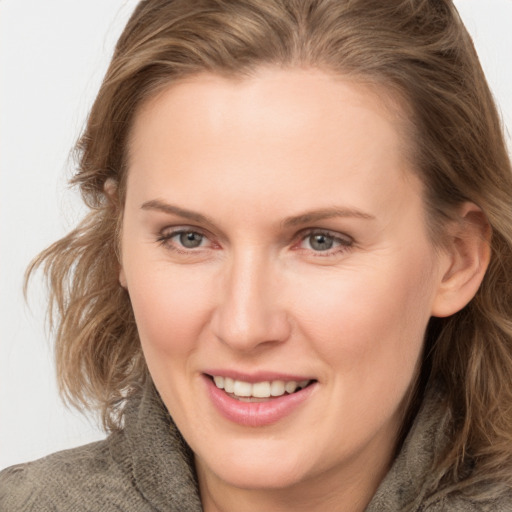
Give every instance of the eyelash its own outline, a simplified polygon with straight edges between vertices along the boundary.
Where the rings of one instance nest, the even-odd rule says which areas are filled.
[[[316,257],[326,257],[333,256],[348,251],[353,247],[354,243],[353,239],[347,235],[342,236],[338,233],[327,230],[317,229],[312,228],[298,233],[294,239],[293,246],[293,250],[302,251],[307,251]],[[156,241],[163,246],[168,249],[184,255],[191,255],[196,252],[196,248],[185,248],[172,244],[172,239],[180,235],[187,234],[196,234],[200,236],[204,239],[208,239],[208,235],[198,229],[192,228],[186,228],[180,227],[170,231],[162,230]],[[313,236],[323,236],[332,239],[333,243],[338,245],[323,251],[316,251],[312,249],[302,248],[297,246]]]
[[[167,228],[163,230],[160,233],[157,239],[158,243],[163,246],[167,249],[174,251],[180,254],[191,255],[194,249],[180,248],[179,246],[171,244],[171,240],[176,237],[183,234],[191,234],[189,233],[197,234],[204,238],[208,239],[208,236],[199,230],[197,229],[179,227],[171,231],[167,231]]]
[[[303,243],[313,236],[323,236],[333,240],[333,244],[338,244],[338,245],[323,251],[316,251],[312,249],[298,248],[294,250],[304,250],[309,251],[316,257],[327,257],[337,255],[345,252],[349,250],[353,247],[354,243],[353,239],[347,235],[342,236],[338,233],[327,230],[315,229],[309,229],[309,230],[300,232],[298,236],[298,242],[294,244],[295,246],[299,243]]]

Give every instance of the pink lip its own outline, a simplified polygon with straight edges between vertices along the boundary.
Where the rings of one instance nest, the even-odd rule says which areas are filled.
[[[223,417],[237,424],[250,427],[261,427],[275,423],[289,415],[302,405],[311,395],[316,387],[316,382],[303,389],[292,394],[270,399],[265,402],[242,402],[231,397],[216,386],[210,377],[204,374],[204,380],[206,384],[209,396],[214,406]],[[271,379],[262,379],[258,377],[259,381],[266,380],[279,380],[275,376]],[[280,380],[306,380],[304,379],[293,379],[288,377]],[[223,372],[222,375],[232,377]],[[247,378],[242,379],[247,382]]]
[[[306,380],[316,380],[312,377],[272,372],[258,372],[249,374],[231,370],[217,369],[209,369],[203,372],[211,376],[217,376],[228,377],[234,380],[240,380],[245,382],[254,383],[258,382],[279,380],[288,381],[294,381],[298,382]]]

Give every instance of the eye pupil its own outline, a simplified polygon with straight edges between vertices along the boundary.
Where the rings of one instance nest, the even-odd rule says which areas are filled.
[[[188,248],[195,248],[201,245],[203,238],[201,234],[193,232],[186,232],[180,234],[179,239],[182,246]]]
[[[330,236],[321,234],[310,235],[310,244],[313,249],[319,251],[323,251],[331,249],[334,243],[334,238]]]

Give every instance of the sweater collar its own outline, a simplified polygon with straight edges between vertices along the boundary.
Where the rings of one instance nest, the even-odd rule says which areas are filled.
[[[125,426],[123,436],[129,456],[134,483],[152,506],[159,511],[202,512],[192,453],[170,417],[150,378],[141,393],[128,401],[125,412]],[[449,416],[442,404],[442,395],[437,389],[431,389],[427,394],[398,455],[365,512],[380,512],[384,510],[416,510],[425,499],[427,490],[434,476],[430,473],[436,454],[445,447],[447,442],[446,431]]]
[[[380,485],[365,512],[381,512],[385,510],[400,511],[404,510],[413,511],[420,510],[429,500],[429,496],[433,488],[437,487],[438,475],[432,471],[437,458],[445,449],[449,442],[448,434],[450,415],[441,391],[437,386],[432,386],[426,393],[419,411],[411,427],[398,455],[393,462],[389,471]]]
[[[157,511],[166,512],[198,512],[202,511],[193,461],[192,453],[172,421],[150,378],[148,378],[141,394],[128,402],[125,413],[125,434],[131,456],[131,466],[134,482],[142,494]]]

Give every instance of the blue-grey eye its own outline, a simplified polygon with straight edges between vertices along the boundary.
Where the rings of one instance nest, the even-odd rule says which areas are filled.
[[[332,248],[335,242],[335,237],[325,234],[312,234],[308,236],[309,245],[312,249],[316,251],[324,251],[328,250]]]
[[[183,232],[179,234],[179,241],[182,246],[186,248],[191,249],[199,247],[203,243],[204,236],[196,232],[189,231],[187,232]]]

